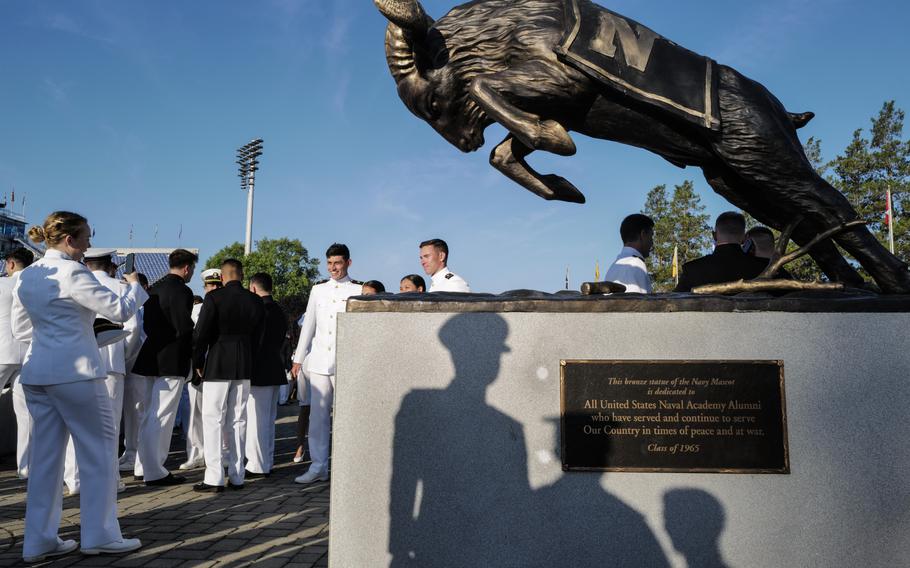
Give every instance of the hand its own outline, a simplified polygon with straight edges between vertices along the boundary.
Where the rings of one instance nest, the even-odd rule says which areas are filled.
[[[292,365],[291,372],[292,377],[296,380],[301,369],[302,365],[299,363],[294,362]]]
[[[204,377],[203,376],[203,371],[204,370],[196,368],[198,369],[195,369],[196,375],[200,378]]]
[[[138,273],[134,271],[134,272],[128,274],[124,274],[123,276],[125,280],[129,283],[139,283],[138,277]]]

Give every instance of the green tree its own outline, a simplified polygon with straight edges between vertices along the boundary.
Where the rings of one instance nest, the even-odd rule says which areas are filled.
[[[234,258],[243,262],[245,277],[244,286],[248,285],[249,277],[258,272],[267,272],[273,277],[273,296],[292,317],[302,313],[312,286],[319,278],[318,259],[311,259],[307,250],[299,240],[285,238],[271,239],[265,238],[255,242],[255,249],[248,255],[244,255],[243,243],[235,242],[219,250],[206,261],[205,268],[218,268],[225,259]]]
[[[824,177],[831,165],[822,159],[821,140],[811,136],[803,146],[806,155],[818,175]]]
[[[903,139],[904,111],[896,107],[893,100],[884,103],[877,116],[871,120],[872,125],[867,138],[861,128],[854,131],[852,140],[842,155],[837,156],[831,163],[834,176],[834,185],[846,195],[860,216],[881,242],[888,246],[888,228],[884,220],[886,190],[891,189],[893,204],[895,254],[905,261],[910,260],[910,219],[905,219],[904,212],[910,212],[910,141]]]
[[[668,198],[666,185],[659,185],[649,191],[642,213],[649,216],[655,221],[654,238],[654,248],[648,261],[655,292],[671,291],[675,286],[675,280],[672,275],[672,262],[674,247],[678,247],[678,260],[680,268],[684,262],[701,256],[707,252],[711,244],[711,230],[708,224],[709,215],[704,212],[705,208],[695,190],[692,182],[687,180],[674,188],[672,197]]]

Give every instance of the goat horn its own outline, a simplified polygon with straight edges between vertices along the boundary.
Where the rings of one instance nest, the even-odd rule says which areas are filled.
[[[419,37],[426,33],[433,21],[429,18],[418,0],[374,0],[374,3],[381,13],[392,23],[396,25],[406,32]]]

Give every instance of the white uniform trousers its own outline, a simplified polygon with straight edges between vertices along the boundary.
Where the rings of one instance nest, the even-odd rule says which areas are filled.
[[[33,427],[33,422],[26,403],[24,390],[19,379],[19,375],[17,374],[13,377],[12,388],[12,400],[14,413],[16,417],[17,427],[17,442],[16,451],[17,473],[19,477],[23,479],[28,477],[30,453],[30,440]]]
[[[326,375],[310,372],[309,380],[310,384],[310,404],[311,408],[309,425],[308,444],[312,462],[309,470],[314,472],[323,473],[328,473],[331,423],[331,412],[333,406],[335,375]]]
[[[164,466],[170,447],[170,443],[185,377],[171,376],[148,377],[144,400],[145,411],[140,429],[137,457],[134,470],[135,475],[144,477],[145,482],[165,478],[169,472]]]
[[[223,442],[227,442],[228,450],[228,478],[232,484],[241,485],[244,481],[244,459],[246,432],[246,415],[250,384],[249,380],[236,380],[224,381],[212,380],[202,383],[202,413],[203,421],[205,469],[204,483],[214,486],[224,486],[225,482],[222,449]],[[229,431],[230,435],[224,441],[225,431]]]
[[[201,383],[198,387],[191,384],[187,386],[189,401],[189,415],[187,429],[186,445],[187,461],[192,462],[200,460],[204,458],[203,450],[204,444],[202,414],[202,400]]]
[[[147,389],[147,385],[150,380],[143,376],[129,373],[124,377],[123,412],[122,422],[124,438],[124,452],[118,461],[122,464],[127,464],[131,466],[135,463],[138,445],[138,438],[145,405],[144,397]]]
[[[275,426],[280,386],[251,386],[249,398],[247,405],[247,428],[245,452],[247,460],[246,470],[255,473],[270,473],[273,465],[275,440]]]
[[[123,375],[116,373],[109,373],[104,380],[104,383],[111,401],[111,408],[115,428],[113,454],[117,468],[117,479],[120,480],[119,465],[117,458],[119,446],[120,421],[122,416],[124,389]],[[80,490],[79,466],[76,460],[76,455],[73,440],[70,436],[67,441],[64,474],[64,482],[72,493]]]
[[[115,441],[113,451],[118,478],[120,480],[118,452],[119,454],[119,441],[121,421],[123,413],[125,386],[124,375],[117,373],[108,373],[105,383],[109,395],[111,399],[115,430]]]
[[[28,483],[23,556],[35,556],[54,549],[58,545],[57,535],[62,513],[62,496],[61,489],[65,448],[68,432],[72,435],[77,459],[84,474],[80,495],[81,541],[82,548],[92,548],[122,539],[116,508],[117,494],[117,480],[112,451],[115,441],[113,419],[110,400],[102,378],[85,381],[44,386],[24,385],[26,400],[33,419],[32,455],[42,458],[31,461]]]

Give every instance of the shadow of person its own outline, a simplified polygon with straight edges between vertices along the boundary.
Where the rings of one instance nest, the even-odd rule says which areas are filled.
[[[602,472],[568,472],[552,484],[538,490],[536,501],[547,513],[540,526],[538,559],[536,565],[542,566],[605,567],[655,568],[668,567],[669,563],[653,532],[641,514],[601,486]],[[608,437],[602,436],[596,450],[609,453]],[[555,427],[557,449],[559,446],[559,428]],[[559,418],[551,420],[558,426]]]
[[[685,557],[689,568],[726,568],[727,564],[723,560],[719,547],[719,540],[724,528],[725,516],[722,504],[714,497],[703,490],[692,488],[682,488],[668,491],[663,495],[665,528],[673,543],[674,548]]]
[[[528,566],[534,563],[533,535],[526,525],[535,522],[540,512],[534,505],[528,479],[525,438],[521,424],[486,403],[486,391],[499,375],[501,356],[510,350],[505,342],[509,332],[506,320],[495,314],[456,314],[444,324],[439,333],[440,342],[449,350],[456,375],[446,389],[414,389],[404,397],[395,420],[390,506],[389,550],[393,558],[391,566],[477,567],[488,566]]]

